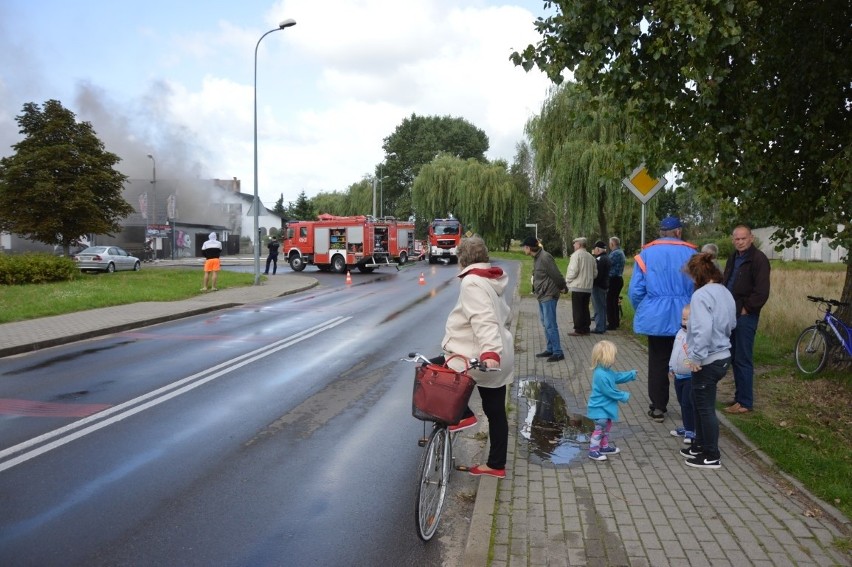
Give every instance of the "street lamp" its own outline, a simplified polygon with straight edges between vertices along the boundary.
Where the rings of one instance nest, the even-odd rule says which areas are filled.
[[[154,229],[159,235],[159,229],[156,215],[157,211],[156,204],[156,160],[152,154],[147,154],[147,157],[151,159],[153,163],[152,191],[152,201],[153,209],[152,220],[154,225]],[[156,248],[154,245],[152,252],[154,255],[154,259],[156,259]]]
[[[281,22],[277,28],[265,32],[259,39],[256,45],[254,56],[254,176],[253,213],[253,225],[254,233],[253,237],[254,245],[254,285],[259,285],[260,281],[260,254],[259,221],[258,172],[257,118],[257,56],[259,45],[262,39],[270,33],[288,28],[296,25],[296,21],[292,19],[288,19]]]

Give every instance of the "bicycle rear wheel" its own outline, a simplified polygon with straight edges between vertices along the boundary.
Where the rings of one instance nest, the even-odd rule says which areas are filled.
[[[452,450],[449,432],[445,426],[435,426],[425,449],[421,463],[415,510],[415,519],[419,537],[424,541],[429,541],[436,532],[445,502],[452,460]]]
[[[805,329],[800,335],[796,343],[795,358],[796,364],[800,371],[806,374],[812,374],[820,372],[824,367],[828,358],[829,346],[829,336],[823,328],[817,325]]]

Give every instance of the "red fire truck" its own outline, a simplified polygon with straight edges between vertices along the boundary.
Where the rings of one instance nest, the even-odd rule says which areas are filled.
[[[429,241],[429,249],[428,256],[430,265],[436,263],[440,260],[445,260],[451,263],[456,263],[458,260],[458,249],[462,236],[462,224],[456,219],[451,217],[446,219],[435,219],[430,223],[428,231]]]
[[[341,273],[356,267],[363,273],[371,273],[376,267],[404,265],[414,254],[414,223],[397,221],[391,218],[376,219],[369,216],[337,216],[321,214],[316,221],[293,221],[288,223],[282,250],[293,271],[300,272],[309,264],[316,265],[320,270]]]

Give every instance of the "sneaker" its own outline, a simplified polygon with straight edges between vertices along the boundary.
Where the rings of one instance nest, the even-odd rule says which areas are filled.
[[[201,290],[201,292],[205,292],[208,290],[205,288],[201,288],[200,292]]]
[[[684,444],[691,445],[694,441],[694,437],[684,436],[683,441]]]
[[[505,469],[485,469],[478,465],[468,469],[469,474],[475,476],[491,476],[500,479],[504,479],[506,475],[505,473]]]
[[[697,468],[712,469],[719,469],[721,466],[720,459],[713,459],[703,454],[692,458],[685,460],[685,465]]]
[[[601,453],[603,452],[599,451],[590,451],[589,454],[589,458],[596,461],[603,461],[607,460],[607,456]]]
[[[620,449],[618,447],[610,446],[606,446],[608,447],[604,447],[600,448],[599,453],[606,455],[616,454],[620,454]]]
[[[678,427],[674,430],[671,430],[670,433],[672,436],[679,437],[684,437],[685,435],[685,429],[682,427]]]
[[[684,448],[679,451],[682,456],[688,459],[700,456],[703,453],[698,448],[692,446]]]
[[[471,416],[463,419],[457,424],[448,426],[448,429],[451,433],[456,432],[473,427],[478,423],[476,416]]]
[[[555,354],[547,358],[547,362],[556,362],[564,360],[565,358],[564,354]]]
[[[665,417],[665,413],[652,409],[646,414],[654,421],[660,423],[664,421]]]
[[[546,350],[542,352],[535,355],[538,358],[545,358],[549,357],[553,355],[554,354],[550,351]]]

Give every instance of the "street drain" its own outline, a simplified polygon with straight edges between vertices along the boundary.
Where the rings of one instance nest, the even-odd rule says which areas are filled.
[[[556,465],[567,465],[588,450],[589,437],[594,428],[594,421],[570,409],[564,398],[548,383],[535,380],[521,380],[519,384],[519,396],[527,400],[527,415],[521,424],[520,435],[529,443],[529,454],[531,461],[547,462]],[[580,403],[575,403],[574,407],[580,407]]]

